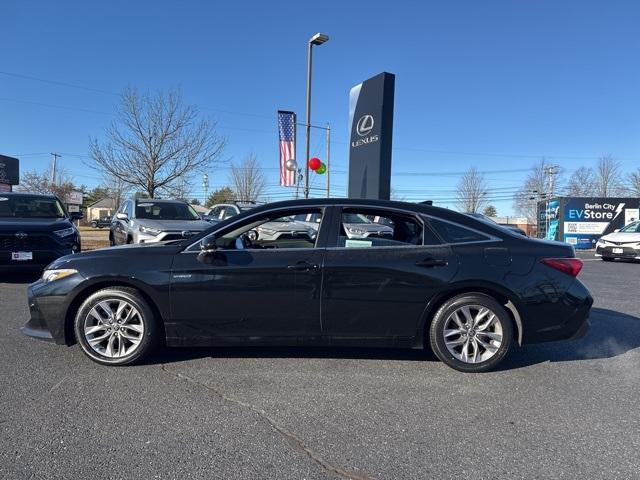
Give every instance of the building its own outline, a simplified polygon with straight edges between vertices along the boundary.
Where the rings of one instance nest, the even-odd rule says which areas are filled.
[[[115,200],[110,198],[104,198],[87,206],[86,211],[85,220],[88,222],[104,217],[112,217],[116,211],[117,207],[115,204]]]
[[[595,248],[595,244],[601,236],[611,233],[629,223],[640,218],[640,198],[606,197],[559,197],[538,203],[538,226],[540,237],[549,240],[563,241],[572,245],[577,249],[590,249]]]

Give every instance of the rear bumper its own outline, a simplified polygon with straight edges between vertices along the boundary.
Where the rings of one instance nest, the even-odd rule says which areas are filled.
[[[586,335],[589,328],[588,320],[593,303],[593,299],[586,287],[580,281],[576,279],[567,290],[545,309],[546,320],[542,326],[539,322],[525,322],[523,344],[537,343],[581,338]]]

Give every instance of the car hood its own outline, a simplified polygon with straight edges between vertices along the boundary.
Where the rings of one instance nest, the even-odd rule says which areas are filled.
[[[166,220],[144,219],[136,219],[135,221],[136,225],[140,225],[151,228],[157,229],[161,231],[203,231],[213,226],[209,222],[202,220]]]
[[[373,223],[343,223],[344,228],[355,228],[363,230],[367,232],[378,232],[376,233],[385,232],[393,232],[392,228],[385,225]]]
[[[47,218],[24,218],[20,219],[14,218],[4,218],[0,218],[0,233],[23,232],[42,232],[53,231],[71,227],[72,225],[70,221],[66,218],[57,219]]]
[[[605,240],[610,242],[623,243],[636,243],[640,242],[640,233],[634,233],[616,232],[614,233],[608,234],[601,237],[601,240]]]
[[[296,221],[284,222],[271,221],[263,224],[258,228],[265,228],[270,230],[279,231],[308,231],[310,227],[301,222]]]

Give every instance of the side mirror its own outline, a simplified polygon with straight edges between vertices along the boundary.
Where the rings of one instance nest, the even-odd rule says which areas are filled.
[[[200,249],[202,254],[206,254],[213,253],[218,248],[215,236],[210,235],[200,240]]]
[[[129,219],[127,213],[117,213],[116,215],[116,219],[126,221],[130,220]]]
[[[84,218],[84,216],[82,212],[71,212],[70,215],[71,220],[80,220]]]

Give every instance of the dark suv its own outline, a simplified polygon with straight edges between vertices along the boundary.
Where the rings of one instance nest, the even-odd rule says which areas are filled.
[[[81,248],[81,239],[78,231],[71,220],[81,218],[81,214],[69,214],[59,199],[53,195],[45,195],[26,193],[0,193],[0,271],[28,268],[41,269],[58,258],[70,254],[80,252]]]

